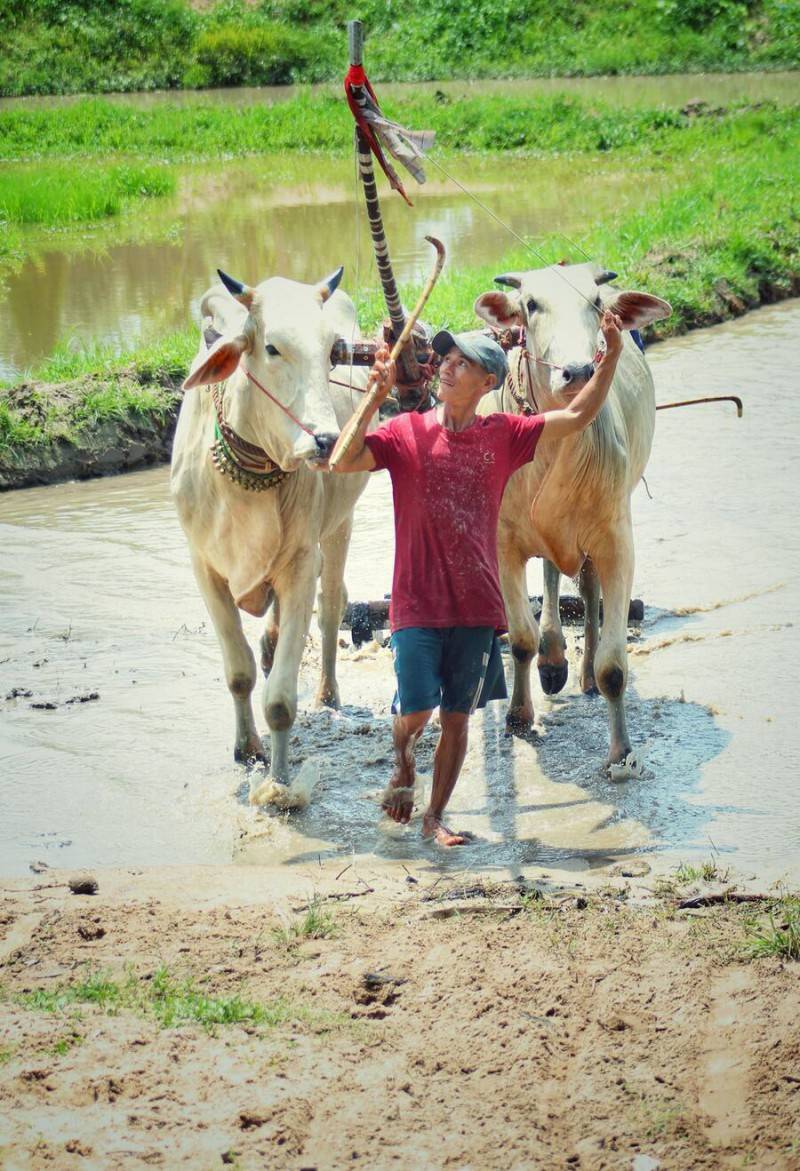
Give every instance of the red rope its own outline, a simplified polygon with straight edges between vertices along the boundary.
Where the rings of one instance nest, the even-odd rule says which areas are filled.
[[[282,403],[252,375],[250,371],[245,368],[244,372],[250,381],[254,383],[260,391],[264,394],[282,410],[301,430],[314,437],[314,431],[304,424]]]

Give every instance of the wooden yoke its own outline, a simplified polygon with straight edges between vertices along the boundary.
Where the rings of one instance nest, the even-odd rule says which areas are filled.
[[[442,242],[431,236],[425,236],[426,240],[431,243],[436,250],[436,257],[434,265],[418,301],[406,322],[390,353],[389,362],[396,361],[411,335],[414,327],[430,295],[445,262],[446,252]],[[368,390],[352,417],[348,420],[339,437],[329,461],[331,472],[335,470],[351,446],[357,433],[365,418],[369,418],[374,411],[379,393],[377,387],[373,385]]]

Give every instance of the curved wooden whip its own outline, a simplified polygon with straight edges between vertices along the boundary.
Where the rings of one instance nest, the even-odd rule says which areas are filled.
[[[656,410],[672,409],[678,407],[715,402],[731,401],[737,406],[737,416],[741,418],[743,413],[743,405],[741,400],[738,396],[730,395],[723,396],[713,396],[679,401],[657,405]]]
[[[405,322],[402,332],[393,345],[388,362],[395,362],[407,342],[440,274],[446,258],[445,246],[436,238],[429,235],[424,238],[437,250],[434,265],[418,300]],[[374,412],[378,389],[374,386],[367,391],[358,408],[345,425],[340,435],[329,461],[329,468],[334,471],[348,451],[363,420]]]

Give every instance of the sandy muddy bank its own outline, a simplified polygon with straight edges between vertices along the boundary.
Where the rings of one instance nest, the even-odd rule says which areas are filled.
[[[765,912],[751,904],[679,909],[683,889],[613,877],[585,886],[541,882],[493,884],[464,875],[439,880],[414,867],[307,868],[287,885],[286,873],[258,867],[99,872],[96,897],[70,895],[62,872],[6,882],[0,909],[0,1055],[0,1155],[7,1168],[216,1167],[263,1168],[426,1167],[647,1169],[754,1167],[791,1170],[800,1167],[798,1100],[800,965],[776,958],[746,961],[747,923]]]

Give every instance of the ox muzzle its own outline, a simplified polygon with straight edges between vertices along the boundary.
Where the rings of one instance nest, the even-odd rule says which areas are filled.
[[[578,390],[589,381],[595,372],[595,362],[588,362],[590,363],[580,364],[574,363],[563,366],[561,371],[564,385],[569,385],[571,390]]]

